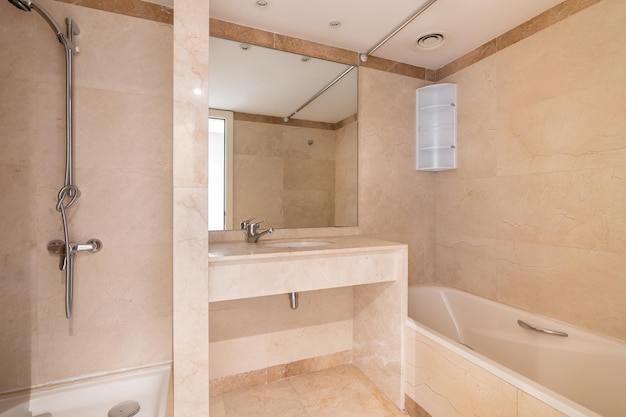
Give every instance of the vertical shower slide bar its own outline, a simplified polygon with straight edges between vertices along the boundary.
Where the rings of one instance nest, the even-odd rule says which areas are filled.
[[[72,314],[73,294],[73,278],[75,254],[80,251],[98,252],[102,247],[102,242],[97,239],[91,239],[84,244],[71,243],[70,239],[66,212],[75,202],[81,194],[79,188],[73,183],[73,122],[72,117],[73,113],[72,104],[73,95],[72,72],[73,55],[80,52],[74,41],[74,36],[80,35],[80,29],[70,18],[66,18],[67,35],[65,35],[53,17],[35,1],[29,0],[9,0],[9,2],[19,9],[28,12],[35,10],[47,22],[54,32],[59,42],[64,46],[66,62],[66,157],[64,186],[59,190],[56,210],[61,213],[64,240],[55,240],[48,242],[47,248],[50,253],[60,255],[59,270],[65,270],[65,308],[66,318],[70,319]]]

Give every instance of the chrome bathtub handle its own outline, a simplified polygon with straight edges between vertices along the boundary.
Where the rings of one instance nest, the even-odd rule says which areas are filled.
[[[564,332],[560,331],[547,329],[534,326],[527,323],[521,320],[517,320],[517,323],[520,327],[538,332],[556,336],[564,337],[568,337],[568,334]]]

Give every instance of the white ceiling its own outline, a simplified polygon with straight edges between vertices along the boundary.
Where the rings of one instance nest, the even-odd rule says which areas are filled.
[[[209,48],[210,52],[209,69],[209,104],[211,108],[285,118],[289,116],[351,66],[313,58],[302,61],[304,56],[247,44],[247,49],[242,49],[240,42],[211,37]],[[336,123],[356,113],[357,105],[357,70],[353,70],[291,118],[313,121]]]
[[[210,17],[238,24],[363,53],[368,52],[422,7],[429,0],[319,0],[313,1],[291,0],[267,0],[269,6],[262,8],[258,7],[255,0],[210,0]],[[438,69],[564,0],[437,0],[431,6],[372,55],[429,69]],[[300,81],[292,75],[292,65],[303,67],[289,58],[283,58],[280,65],[271,69],[263,64],[246,64],[242,56],[225,58],[222,53],[229,49],[226,44],[218,45],[212,38],[210,48],[210,103],[212,107],[250,113],[283,117],[290,114],[334,78],[331,74],[334,70],[321,71],[314,81]],[[330,90],[293,118],[334,122],[355,113],[356,98],[349,105],[339,100],[340,92],[330,98]],[[414,47],[415,40],[422,35],[435,32],[445,35],[445,41],[439,47],[425,51]],[[171,7],[172,0],[146,0]],[[260,52],[264,48],[255,47],[246,54],[247,58]],[[330,28],[330,21],[341,21],[340,28]],[[350,83],[356,84],[356,71],[352,71]],[[286,88],[288,94],[278,94]]]
[[[256,0],[210,0],[210,17],[251,27],[364,53],[369,51],[422,7],[428,0],[413,1],[409,0],[318,0],[309,2],[293,0],[267,0],[268,6],[264,8],[256,7]],[[565,0],[435,0],[437,1],[373,55],[380,57],[432,69],[437,69]],[[412,47],[415,40],[422,35],[434,32],[443,33],[447,39],[441,47],[428,51],[418,51]],[[174,0],[144,0],[172,8]],[[329,27],[330,21],[341,21],[341,27],[334,29]]]
[[[428,0],[318,0],[314,1],[280,0],[266,0],[270,4],[264,8],[256,7],[256,0],[210,0],[210,14],[214,18],[359,52],[367,52],[424,5]],[[438,0],[376,52],[375,56],[432,69],[437,69],[559,3],[564,0]],[[422,35],[434,31],[446,34],[446,42],[439,48],[425,52],[419,52],[412,48],[412,41]],[[334,20],[341,21],[341,27],[334,29],[328,23]]]

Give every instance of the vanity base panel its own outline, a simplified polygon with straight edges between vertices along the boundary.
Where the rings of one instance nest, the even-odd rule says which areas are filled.
[[[269,367],[226,377],[210,380],[210,384],[209,393],[211,396],[221,394],[239,389],[273,382],[279,380],[305,374],[324,370],[352,363],[352,351],[344,351],[326,355],[305,359],[284,364]]]
[[[272,258],[253,258],[245,260],[214,262],[210,263],[209,300],[211,302],[315,290],[398,280],[401,265],[401,251],[394,249],[390,250],[347,253],[336,253],[324,255],[291,256],[280,259]]]

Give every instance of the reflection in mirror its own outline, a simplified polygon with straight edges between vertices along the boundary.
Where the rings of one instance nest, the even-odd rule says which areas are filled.
[[[266,221],[266,227],[289,228],[344,226],[357,226],[357,69],[352,70],[294,115],[292,114],[348,69],[348,65],[218,38],[210,37],[210,73],[209,212],[209,230],[238,230],[240,221],[251,217]]]

